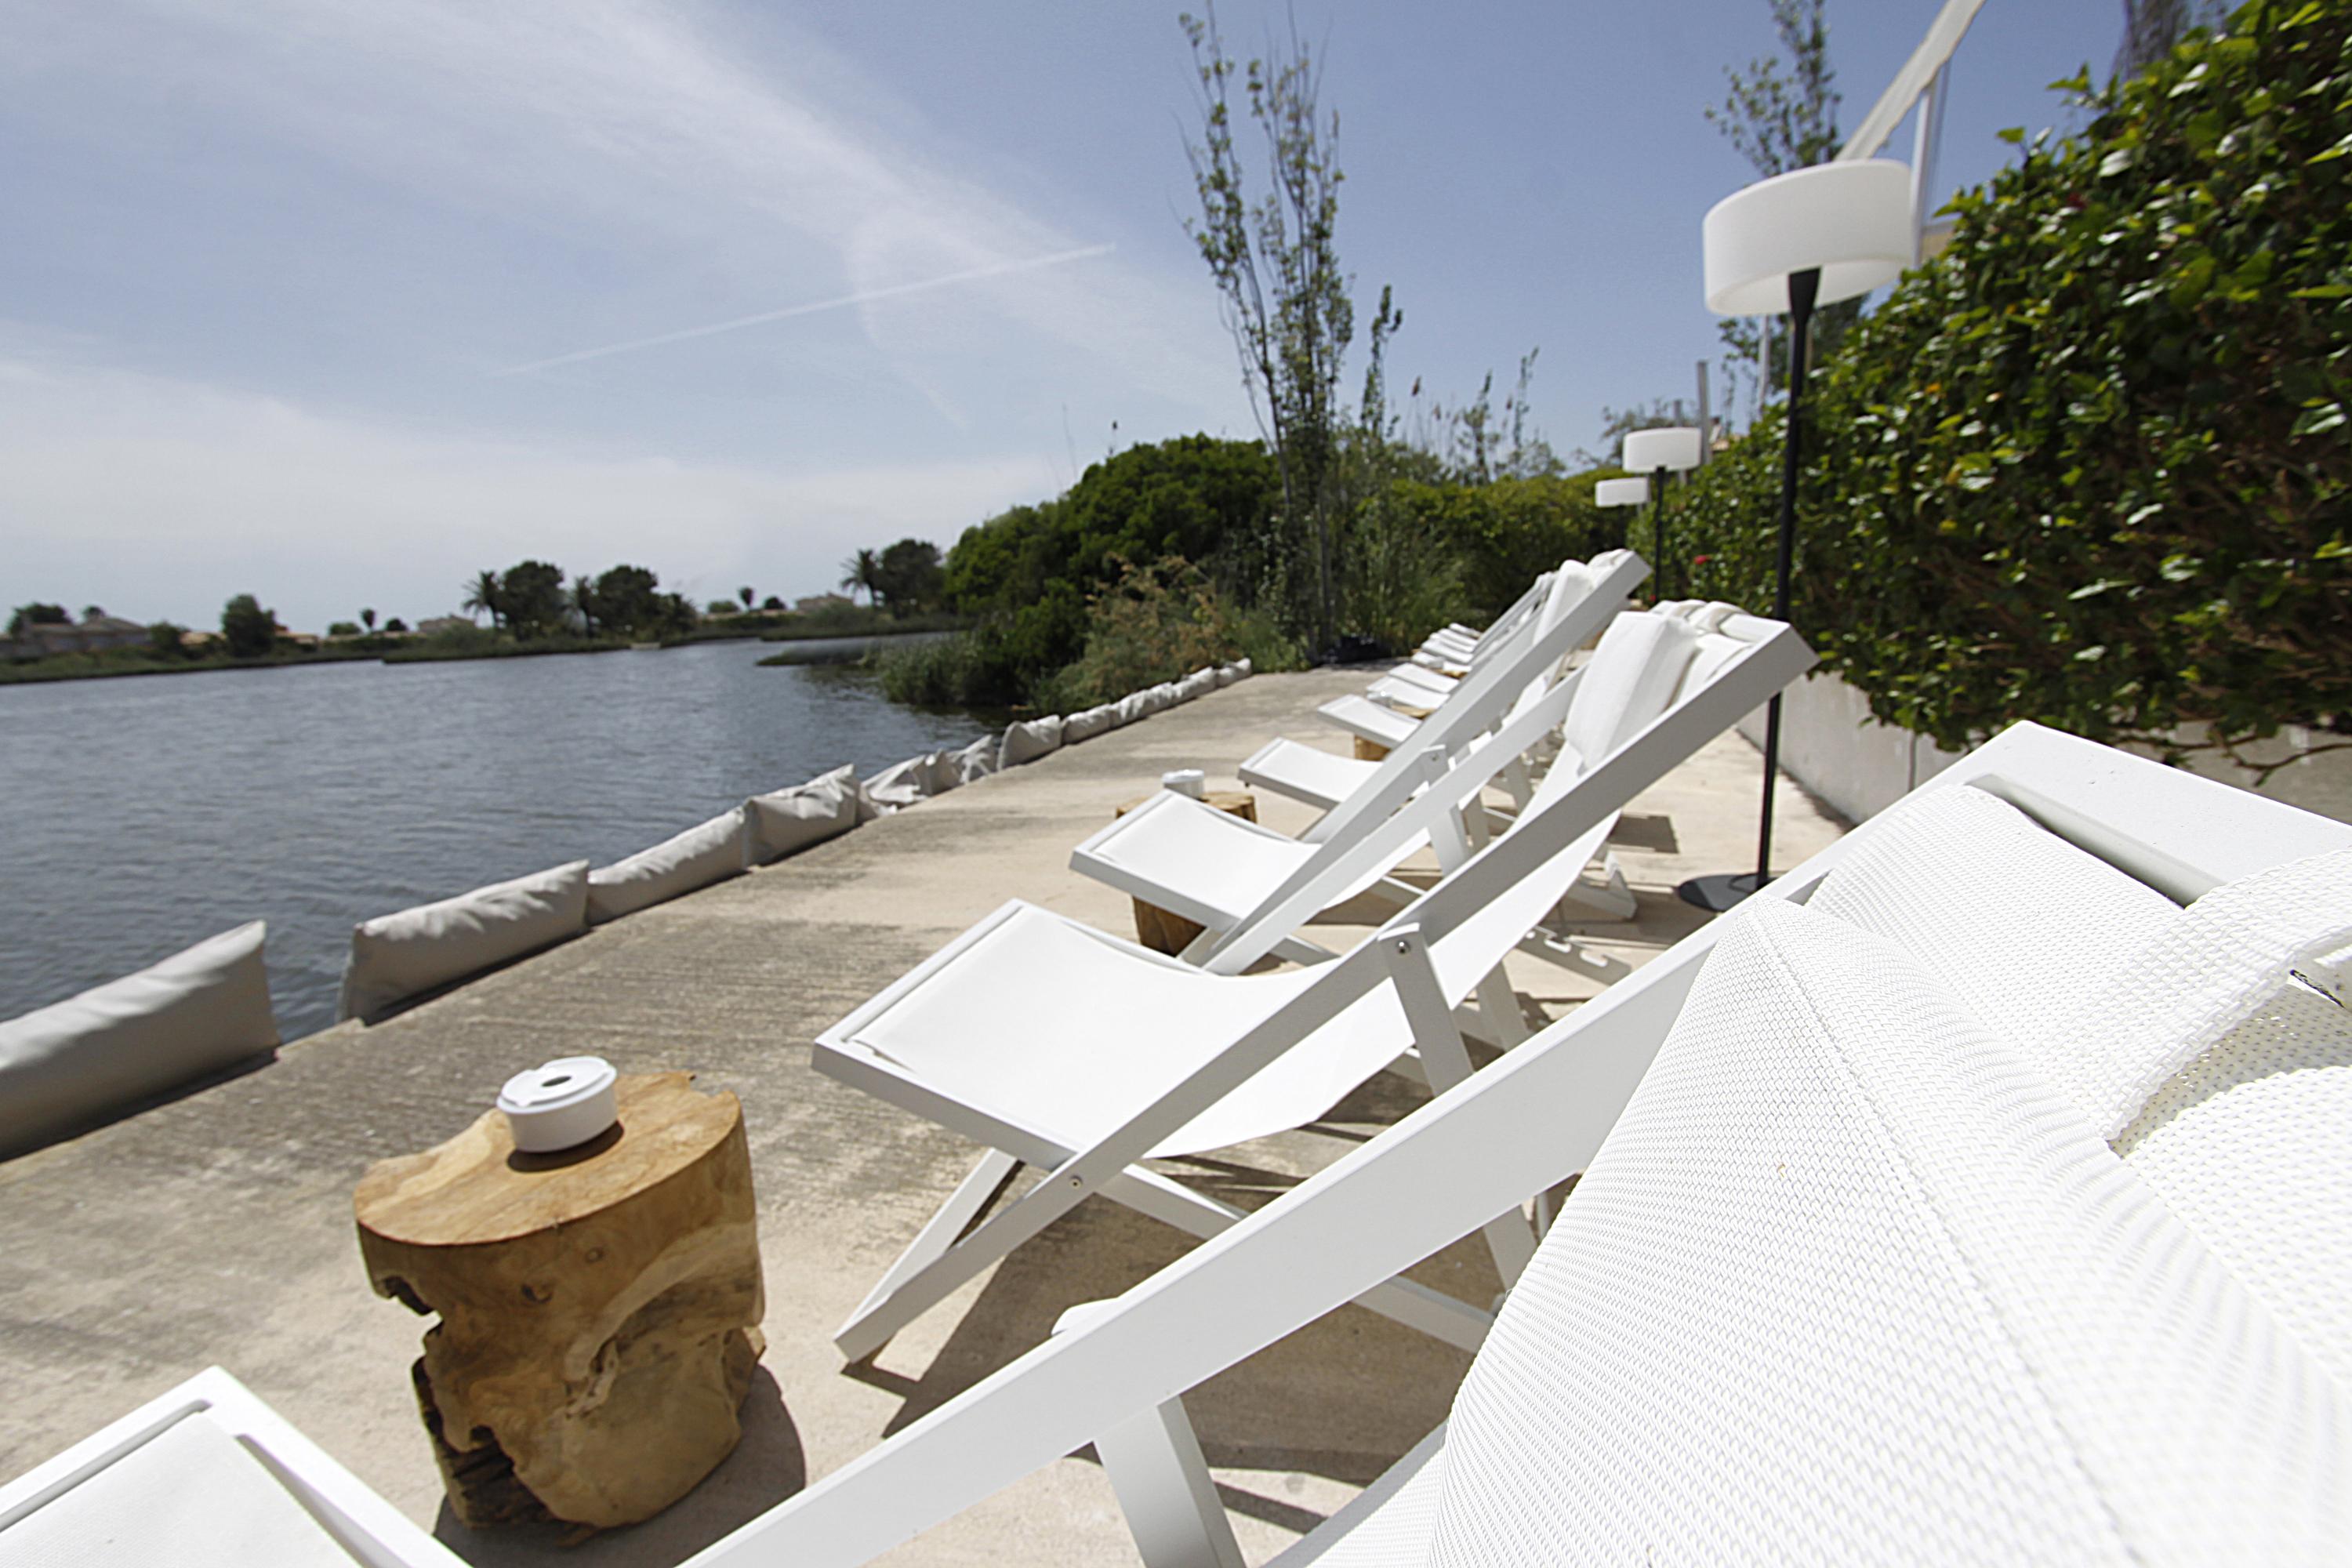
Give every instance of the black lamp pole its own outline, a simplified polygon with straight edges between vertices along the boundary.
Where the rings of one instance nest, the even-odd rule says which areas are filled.
[[[1796,496],[1801,466],[1801,437],[1810,323],[1820,280],[1819,268],[1811,268],[1788,275],[1790,324],[1790,371],[1777,555],[1773,619],[1786,622],[1790,616],[1790,588],[1794,545]],[[1773,809],[1782,700],[1777,692],[1768,703],[1763,763],[1762,800],[1757,868],[1753,874],[1705,876],[1685,881],[1677,890],[1686,902],[1712,910],[1728,910],[1773,879],[1770,868]]]
[[[1666,531],[1667,525],[1664,504],[1668,468],[1661,464],[1655,469],[1651,480],[1651,498],[1654,524],[1654,546],[1656,552],[1655,574],[1656,583],[1655,596],[1661,600],[1670,597],[1667,588],[1669,564]]]

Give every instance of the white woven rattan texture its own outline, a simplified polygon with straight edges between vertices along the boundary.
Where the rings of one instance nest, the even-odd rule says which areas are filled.
[[[1731,921],[1670,1040],[1505,1310],[1456,1401],[1433,1563],[1654,1560],[1843,1563],[2323,1561],[2344,1540],[2352,1481],[2342,1394],[2287,1334],[2094,1133],[2067,1097],[1896,947],[1811,910],[1768,903]]]
[[[2079,1033],[2061,1026],[2150,942],[2179,923],[2182,910],[2168,898],[2045,830],[2015,807],[1978,788],[1962,785],[1927,791],[1875,818],[1853,854],[1822,880],[1810,907],[1890,939],[1946,983],[1993,1033],[2022,1048],[2095,1116],[2104,1053],[2087,1048]]]

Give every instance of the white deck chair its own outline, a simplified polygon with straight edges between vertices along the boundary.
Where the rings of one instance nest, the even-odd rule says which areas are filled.
[[[394,1509],[225,1372],[215,1366],[0,1489],[0,1563],[86,1568],[464,1568],[462,1560]]]
[[[1069,1314],[1055,1338],[693,1560],[690,1568],[861,1563],[1090,1441],[1103,1458],[1149,1564],[1240,1563],[1179,1395],[1574,1172],[1588,1173],[1474,1364],[1451,1423],[1280,1560],[1281,1564],[1732,1558],[1776,1561],[2329,1562],[2352,1529],[2352,1410],[2299,1326],[2107,1146],[2079,1090],[2059,1089],[1897,939],[1863,931],[1825,941],[1820,927],[1877,904],[1905,914],[1871,873],[1821,910],[1789,909],[1917,825],[1898,807],[1870,822],[1505,1058],[1113,1301]],[[2275,995],[2336,1008],[2344,973],[2305,955],[2292,980],[2280,959],[2352,938],[2345,891],[2352,827],[2027,724],[2018,726],[1914,794],[1974,789],[2020,807],[2036,828],[2191,908],[2161,949],[2122,962],[2077,920],[2054,964],[2003,917],[2046,918],[2051,906],[1965,836],[1913,888],[1958,877],[1963,899],[1909,934],[1990,939],[1978,995],[2033,963],[2046,1000],[2089,955],[2110,973],[2072,977],[2091,1018],[2221,954],[2258,985],[2198,984],[2182,1014],[2241,1037],[2271,1026]],[[2152,909],[2073,878],[2062,893],[2077,915],[2123,910],[2136,938]],[[2335,1247],[2351,1228],[2343,1190],[2294,1214]],[[2251,898],[2219,944],[2194,917]],[[2297,1093],[2338,1093],[2326,1071],[2287,1075]],[[2139,1050],[2145,1014],[2105,1043]],[[2340,1122],[2327,1169],[2345,1181]],[[2249,1097],[2231,1074],[2214,1100]],[[2272,1173],[2291,1179],[2298,1142]]]
[[[1712,632],[1682,616],[1645,612],[1616,616],[1590,661],[1454,760],[1433,751],[1423,758],[1431,784],[1391,815],[1359,814],[1352,832],[1311,845],[1166,792],[1092,836],[1073,852],[1072,868],[1205,928],[1183,957],[1222,973],[1239,973],[1268,953],[1308,963],[1331,956],[1299,935],[1297,927],[1321,910],[1373,888],[1408,901],[1418,890],[1389,879],[1395,867],[1423,844],[1434,844],[1441,871],[1450,872],[1469,857],[1480,789],[1507,764],[1559,730],[1560,749],[1534,799],[1570,788],[1636,734],[1686,759],[1721,732],[1685,720],[1684,710],[1697,693],[1717,680],[1734,683],[1737,712],[1750,711],[1810,668],[1812,657],[1782,624],[1735,614],[1711,617]],[[1538,934],[1522,946],[1606,983],[1626,973],[1623,964],[1579,949],[1569,938]],[[1620,799],[1601,821],[1604,837],[1626,801]],[[1399,774],[1390,787],[1411,788],[1412,774]]]
[[[1470,1071],[1454,1009],[1476,993],[1481,1030],[1507,1046],[1524,1036],[1516,1001],[1496,969],[1599,850],[1618,805],[1669,772],[1685,756],[1684,733],[1725,728],[1753,706],[1752,682],[1715,679],[1598,762],[1590,772],[1559,778],[1513,826],[1343,957],[1309,968],[1259,974],[1208,973],[1018,900],[1005,905],[817,1038],[814,1067],[987,1146],[988,1152],[834,1337],[848,1360],[866,1358],[912,1319],[1096,1191],[1198,1236],[1213,1235],[1240,1212],[1140,1163],[1227,1146],[1307,1123],[1415,1044],[1418,1069],[1439,1087]],[[1475,1344],[1487,1315],[1407,1280],[1368,1286],[1364,1305],[1459,1345]],[[1754,660],[1790,679],[1812,657],[1785,626],[1726,656],[1732,666]],[[1486,1237],[1506,1279],[1525,1261],[1529,1236],[1517,1213],[1496,1220]],[[964,1234],[1024,1163],[1049,1172],[1036,1187]]]
[[[1392,667],[1367,688],[1366,695],[1380,702],[1424,711],[1434,708],[1463,677],[1479,666],[1541,609],[1555,577],[1554,572],[1540,573],[1528,589],[1483,632],[1468,632],[1456,627],[1444,628],[1423,641],[1407,661]]]
[[[1372,685],[1363,697],[1343,696],[1318,706],[1317,717],[1361,739],[1391,750],[1412,743],[1421,723],[1441,707],[1458,681],[1416,668],[1400,669]],[[1606,594],[1613,552],[1589,563],[1566,561],[1542,583],[1540,595],[1520,623],[1541,633],[1572,613],[1588,612],[1593,600],[1622,608],[1630,596]],[[1278,782],[1285,774],[1281,754],[1296,742],[1278,742],[1252,759],[1252,764]],[[1521,632],[1482,644],[1478,660],[1463,671],[1464,679],[1494,658],[1507,657]],[[1534,680],[1554,679],[1574,647],[1538,669],[1523,690],[1534,694]],[[1310,787],[1317,775],[1306,775]]]
[[[1286,744],[1300,753],[1294,770],[1306,778],[1334,763],[1346,763],[1346,785],[1319,803],[1326,814],[1299,835],[1303,841],[1318,843],[1355,831],[1360,819],[1377,820],[1393,811],[1427,775],[1419,758],[1434,748],[1452,757],[1491,731],[1516,710],[1541,697],[1570,653],[1601,633],[1651,568],[1636,555],[1614,551],[1596,559],[1587,570],[1591,586],[1561,595],[1509,637],[1494,657],[1464,679],[1427,719],[1413,722],[1412,742],[1378,763],[1358,763],[1292,742],[1276,742],[1254,757],[1280,772],[1289,766],[1275,752]],[[1384,713],[1391,711],[1360,697],[1337,700]]]

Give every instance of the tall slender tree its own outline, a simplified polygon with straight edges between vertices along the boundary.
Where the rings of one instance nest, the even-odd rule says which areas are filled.
[[[1287,530],[1301,535],[1311,560],[1311,588],[1303,595],[1291,589],[1318,648],[1328,647],[1336,623],[1331,551],[1339,502],[1339,378],[1354,331],[1353,303],[1335,250],[1339,190],[1344,177],[1335,156],[1339,121],[1320,108],[1321,70],[1294,26],[1281,56],[1239,67],[1224,52],[1213,9],[1179,18],[1191,44],[1200,88],[1201,135],[1185,142],[1202,213],[1186,226],[1220,290],[1255,414],[1278,464]],[[1248,115],[1264,135],[1270,190],[1253,203],[1234,135],[1234,82],[1239,75]]]

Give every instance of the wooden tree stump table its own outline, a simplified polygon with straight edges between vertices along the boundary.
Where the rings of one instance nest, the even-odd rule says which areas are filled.
[[[1171,955],[1179,954],[1205,930],[1201,924],[1148,903],[1139,898],[1131,899],[1139,943],[1153,951]],[[1246,790],[1206,792],[1202,801],[1213,808],[1254,823],[1257,820],[1255,795]],[[1115,811],[1115,818],[1121,817],[1153,798],[1150,794],[1122,803]]]
[[[738,1411],[760,1352],[763,1292],[748,1147],[737,1097],[693,1091],[688,1072],[620,1077],[617,1127],[580,1148],[547,1155],[516,1152],[503,1114],[494,1110],[437,1149],[377,1163],[360,1182],[354,1200],[361,1248],[373,1289],[422,1313],[438,1312],[413,1375],[421,1408],[455,1512],[472,1527],[551,1519],[604,1528],[646,1520],[692,1489],[739,1442]]]

